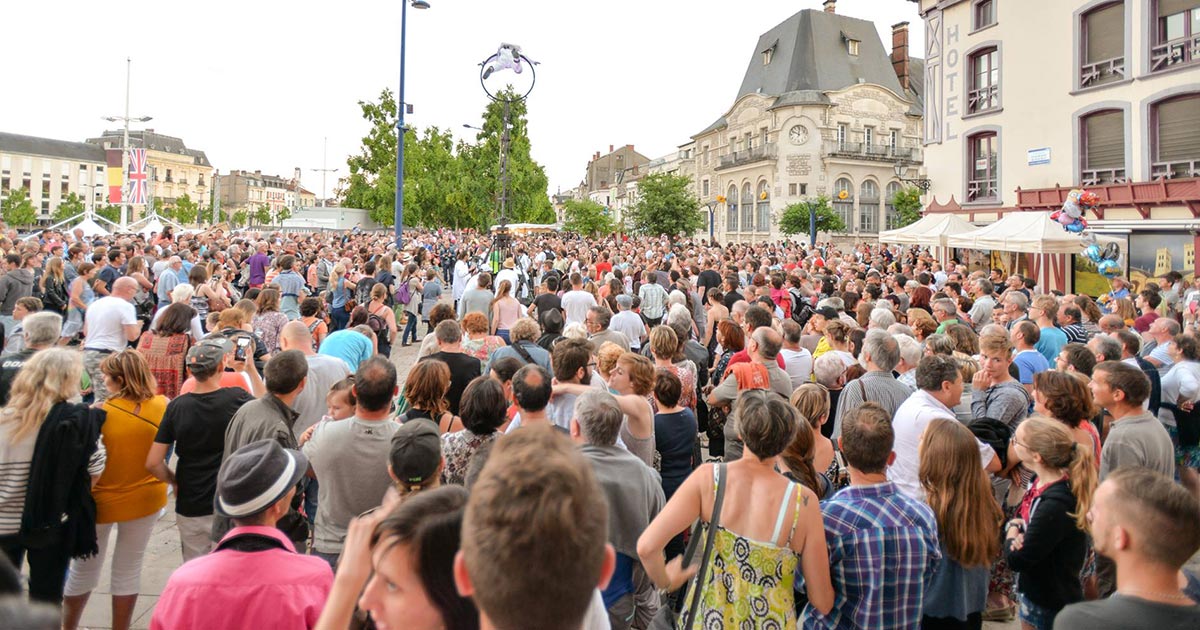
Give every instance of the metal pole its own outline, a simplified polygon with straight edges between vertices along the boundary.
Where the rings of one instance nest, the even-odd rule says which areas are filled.
[[[220,222],[220,180],[219,169],[213,173],[213,226]]]
[[[400,77],[398,97],[398,119],[397,126],[398,138],[395,195],[395,211],[394,222],[396,251],[400,251],[402,247],[403,213],[404,157],[404,149],[406,129],[404,119],[406,106],[405,101],[405,70],[406,12],[409,0],[402,0],[401,33],[400,62]]]
[[[327,192],[326,185],[326,176],[328,171],[327,166],[327,136],[325,136],[323,144],[322,178],[322,194],[321,207],[325,207],[326,203],[326,196]]]
[[[128,158],[129,140],[130,98],[131,58],[127,57],[127,75],[123,143],[122,154],[123,174],[125,183],[128,184],[128,172],[129,162]],[[120,220],[120,226],[123,230],[127,227],[130,216],[131,209],[128,198],[129,191],[125,191],[122,198],[122,208]]]

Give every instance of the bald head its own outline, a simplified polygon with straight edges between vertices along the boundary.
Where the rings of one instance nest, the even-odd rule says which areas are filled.
[[[757,352],[761,360],[765,363],[775,361],[782,345],[782,338],[780,334],[768,326],[760,326],[754,330],[751,336],[758,348]]]
[[[123,276],[114,281],[113,286],[112,294],[123,299],[130,300],[137,294],[138,288],[138,284],[136,280],[127,276]]]
[[[1111,334],[1115,332],[1126,328],[1125,323],[1121,316],[1116,314],[1108,314],[1102,316],[1097,323],[1100,330],[1107,334]]]
[[[298,350],[307,355],[314,354],[312,336],[307,326],[300,321],[296,320],[290,322],[283,327],[280,332],[279,341],[281,349],[286,350]]]

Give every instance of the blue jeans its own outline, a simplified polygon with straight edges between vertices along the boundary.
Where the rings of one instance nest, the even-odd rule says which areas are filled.
[[[1054,620],[1058,611],[1040,606],[1031,601],[1023,594],[1018,593],[1019,620],[1038,630],[1052,630]]]
[[[510,331],[507,329],[499,329],[496,331],[496,335],[503,339],[507,345],[511,345],[510,335]]]
[[[332,332],[346,328],[349,318],[349,314],[345,309],[343,305],[339,307],[331,307],[329,312],[332,324],[330,332]]]
[[[417,326],[419,319],[416,315],[406,312],[406,318],[405,327],[402,336],[402,345],[407,344],[411,332],[412,343],[418,342]]]

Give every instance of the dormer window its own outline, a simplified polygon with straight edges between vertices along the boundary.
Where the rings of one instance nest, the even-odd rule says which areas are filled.
[[[764,66],[769,65],[773,58],[774,52],[778,42],[776,39],[772,44],[761,51],[762,57],[762,62]]]
[[[860,41],[852,39],[846,39],[848,53],[852,56],[859,56],[859,47]]]

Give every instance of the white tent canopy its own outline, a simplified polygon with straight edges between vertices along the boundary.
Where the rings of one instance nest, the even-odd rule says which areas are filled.
[[[912,224],[898,229],[881,232],[879,236],[881,242],[888,243],[925,245],[932,246],[946,246],[948,237],[972,231],[976,229],[972,224],[952,213],[928,214]]]
[[[972,231],[948,237],[946,244],[951,247],[1042,254],[1080,254],[1085,246],[1082,235],[1066,231],[1062,225],[1050,218],[1050,212],[1012,212],[993,223]],[[1098,242],[1116,241],[1109,237],[1097,236]]]
[[[105,229],[90,217],[85,217],[80,223],[69,229],[73,232],[76,228],[82,230],[84,236],[89,238],[96,236],[106,236],[111,235],[109,231]]]

